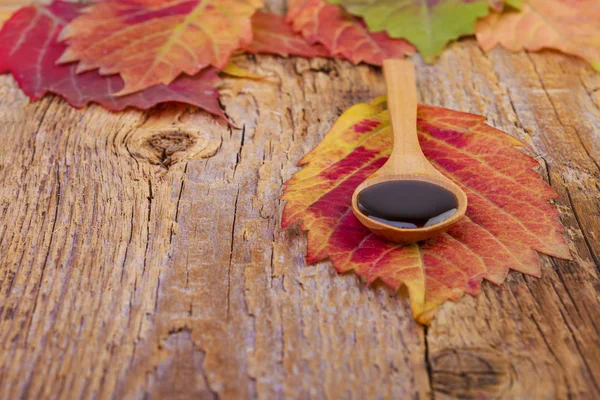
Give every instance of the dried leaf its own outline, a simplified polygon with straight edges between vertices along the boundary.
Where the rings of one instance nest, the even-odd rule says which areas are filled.
[[[264,53],[277,54],[283,56],[294,55],[306,57],[326,57],[330,56],[329,51],[321,45],[316,43],[312,44],[307,41],[304,37],[293,30],[290,24],[286,23],[284,18],[276,14],[264,12],[258,12],[252,17],[253,41],[249,44],[244,46],[243,50],[252,53]]]
[[[404,284],[408,288],[414,318],[428,324],[439,305],[448,300],[457,300],[465,293],[477,295],[483,278],[499,285],[503,282],[510,268],[534,276],[540,276],[538,252],[564,258],[570,258],[555,208],[549,202],[558,195],[533,169],[538,163],[517,149],[523,143],[485,124],[485,117],[428,106],[419,106],[418,115],[419,140],[426,155],[442,173],[454,180],[466,192],[469,202],[467,216],[445,234],[421,244],[400,245],[379,239],[360,224],[351,211],[351,197],[354,190],[361,182],[382,166],[390,154],[391,138],[385,100],[381,98],[369,104],[357,104],[343,114],[318,146],[299,161],[305,167],[287,181],[282,198],[286,200],[282,223],[285,227],[302,220],[301,229],[308,231],[307,263],[329,258],[338,272],[353,271],[370,283],[378,279],[395,289]]]
[[[477,39],[481,47],[487,51],[500,44],[506,48],[515,51],[523,50],[538,51],[544,48],[554,49],[583,58],[591,64],[595,70],[600,71],[600,2],[596,0],[524,0],[522,12],[515,12],[493,13],[478,22],[476,33]]]
[[[374,32],[386,31],[393,38],[403,38],[415,45],[425,61],[429,62],[440,53],[449,41],[474,32],[476,20],[488,14],[489,10],[488,0],[445,0],[433,1],[411,0],[400,1],[394,0],[327,0],[331,3],[339,4],[353,14],[363,17],[370,30]]]
[[[180,102],[197,106],[223,118],[225,117],[219,105],[216,87],[220,81],[214,69],[207,69],[192,77],[183,75],[169,85],[159,85],[128,96],[115,97],[114,93],[122,89],[124,81],[118,76],[103,77],[93,70],[77,75],[75,65],[57,65],[56,61],[66,48],[65,44],[57,41],[58,35],[65,24],[77,16],[82,6],[66,2],[56,1],[48,6],[35,5],[21,9],[5,24],[0,34],[0,72],[11,71],[23,91],[34,101],[51,92],[61,95],[73,106],[81,107],[90,102],[96,102],[111,110],[120,110],[130,106],[146,109],[162,102]]]
[[[210,65],[220,69],[225,67],[232,53],[242,44],[251,42],[252,33],[250,16],[263,5],[263,0],[138,0],[134,1],[118,0],[108,0],[86,8],[85,13],[71,22],[62,33],[62,38],[68,40],[69,47],[59,59],[60,63],[78,61],[77,73],[98,68],[101,75],[120,74],[126,85],[116,95],[126,95],[159,84],[169,84],[183,72],[191,76]]]
[[[326,4],[324,0],[289,0],[288,5],[287,21],[311,43],[321,43],[334,55],[339,55],[355,63],[364,62],[375,65],[381,65],[384,58],[402,58],[409,54],[414,53],[414,47],[404,40],[392,39],[385,33],[370,33],[362,21],[346,13],[337,6]]]

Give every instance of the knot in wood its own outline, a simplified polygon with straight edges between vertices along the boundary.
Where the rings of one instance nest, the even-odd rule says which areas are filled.
[[[448,349],[431,355],[431,375],[433,390],[448,395],[453,398],[473,399],[478,398],[496,398],[509,390],[512,381],[510,363],[502,353],[479,349]]]
[[[221,144],[220,140],[208,138],[200,132],[196,130],[180,127],[166,127],[159,129],[139,129],[133,133],[128,141],[127,146],[130,154],[138,160],[146,161],[152,164],[159,165],[168,168],[179,162],[186,161],[197,158],[206,158],[211,157],[216,154]]]
[[[165,132],[156,134],[147,139],[147,145],[154,149],[157,154],[161,159],[162,163],[167,166],[171,165],[173,155],[178,152],[183,152],[192,147],[195,142],[194,137],[187,133],[174,131],[176,132]]]

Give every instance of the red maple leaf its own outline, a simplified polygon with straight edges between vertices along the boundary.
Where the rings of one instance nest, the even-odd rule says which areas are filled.
[[[304,167],[287,182],[282,198],[287,200],[281,224],[285,227],[302,220],[302,229],[308,231],[307,262],[312,263],[329,258],[338,272],[354,271],[369,283],[379,279],[394,289],[403,284],[408,287],[413,314],[419,322],[428,323],[439,305],[448,300],[457,300],[465,293],[478,294],[483,278],[497,284],[502,283],[510,269],[540,277],[538,252],[569,259],[569,251],[561,234],[564,230],[558,219],[558,213],[549,202],[558,195],[533,169],[538,163],[517,149],[523,143],[485,124],[485,117],[434,107],[419,106],[418,115],[419,141],[425,154],[440,171],[458,184],[468,197],[467,215],[446,233],[434,239],[418,244],[401,245],[378,238],[358,221],[351,211],[351,197],[356,187],[384,164],[390,154],[392,138],[389,127],[389,117],[384,99],[377,99],[371,103],[355,105],[343,114],[318,146],[299,161]]]
[[[34,5],[20,9],[5,23],[0,32],[0,72],[10,71],[25,94],[34,102],[49,92],[63,96],[73,107],[81,107],[90,102],[95,102],[111,110],[120,110],[130,106],[146,109],[163,102],[181,102],[196,106],[222,118],[226,118],[218,103],[218,92],[216,88],[220,81],[215,69],[206,69],[193,76],[182,75],[169,85],[158,85],[130,95],[117,97],[113,95],[124,87],[123,81],[118,75],[102,76],[96,70],[77,74],[75,64],[57,64],[57,61],[67,46],[57,40],[62,28],[82,11],[82,5],[60,1],[56,1],[47,6]]]

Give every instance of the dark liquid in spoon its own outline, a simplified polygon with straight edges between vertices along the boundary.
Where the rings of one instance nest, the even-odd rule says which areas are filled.
[[[364,189],[358,195],[358,208],[365,215],[374,220],[399,228],[419,228],[438,224],[450,217],[457,211],[458,205],[456,197],[449,191],[437,185],[421,181],[406,180],[408,181],[395,181],[383,182]]]

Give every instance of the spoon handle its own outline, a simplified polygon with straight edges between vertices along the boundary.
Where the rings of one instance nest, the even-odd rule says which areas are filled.
[[[401,169],[405,169],[410,160],[416,161],[426,160],[418,143],[417,130],[417,97],[415,72],[413,63],[407,60],[397,59],[387,59],[382,62],[387,90],[387,102],[393,135],[393,147],[389,166],[399,173]]]

